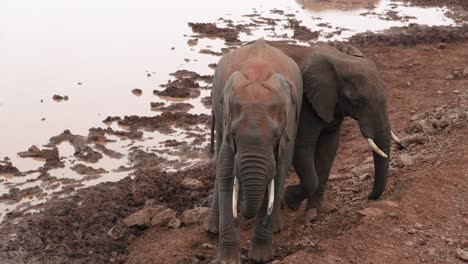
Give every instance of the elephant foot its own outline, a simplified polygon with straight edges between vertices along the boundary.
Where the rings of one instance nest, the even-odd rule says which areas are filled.
[[[207,215],[204,219],[203,223],[203,227],[206,231],[210,233],[216,234],[218,233],[219,223],[219,216],[218,212],[214,212],[214,210],[212,209],[210,209],[208,214]]]
[[[216,262],[216,263],[223,264],[241,264],[241,255],[240,246],[238,245],[232,248],[228,249],[220,249]]]
[[[273,217],[272,222],[272,230],[274,234],[278,233],[282,230],[283,226],[282,224],[281,217],[280,218],[279,213],[277,213],[276,216]]]
[[[326,214],[334,212],[337,210],[336,205],[329,202],[324,199],[324,195],[322,194],[320,195],[315,195],[312,197],[308,198],[307,203],[306,210],[312,209],[313,208],[317,209],[317,213],[322,214]]]
[[[254,244],[250,250],[248,256],[252,261],[256,263],[258,262],[262,263],[267,262],[273,259],[274,253],[271,243],[269,245],[265,244],[260,245],[256,245]]]
[[[284,199],[284,201],[289,209],[294,211],[298,209],[305,198],[305,194],[303,189],[301,185],[289,185],[291,186],[287,186],[285,190],[283,195]]]
[[[315,208],[310,208],[310,209],[306,211],[305,215],[306,225],[315,221],[318,217],[318,210]]]
[[[218,264],[241,264],[240,256],[239,259],[233,258],[229,258],[225,257],[227,258],[218,258],[216,262]]]

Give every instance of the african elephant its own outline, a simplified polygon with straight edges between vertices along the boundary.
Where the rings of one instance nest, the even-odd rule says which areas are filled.
[[[281,50],[298,64],[301,69],[303,80],[304,100],[302,105],[296,140],[293,163],[302,184],[287,187],[284,194],[284,199],[289,208],[297,209],[302,201],[307,198],[307,209],[313,208],[322,209],[324,193],[332,165],[336,155],[339,139],[339,130],[344,118],[349,116],[358,121],[361,133],[366,139],[373,151],[375,177],[372,191],[368,197],[370,199],[378,199],[385,189],[388,173],[391,137],[401,145],[398,139],[391,130],[387,112],[387,105],[386,86],[380,77],[374,63],[363,55],[357,48],[347,44],[341,44],[336,47],[324,44],[318,44],[310,47],[287,44],[279,42],[267,42],[272,46]]]
[[[285,177],[292,162],[295,138],[302,99],[302,79],[300,70],[296,63],[277,49],[270,46],[263,40],[258,40],[223,56],[217,66],[213,81],[212,99],[214,128],[216,132],[216,142],[217,154],[215,191],[210,211],[204,222],[205,228],[214,232],[219,231],[219,240],[218,263],[240,263],[240,244],[238,230],[236,230],[237,202],[241,200],[241,214],[247,218],[256,217],[256,225],[249,254],[249,258],[255,261],[267,261],[273,257],[272,240],[273,226],[279,223],[278,215]]]

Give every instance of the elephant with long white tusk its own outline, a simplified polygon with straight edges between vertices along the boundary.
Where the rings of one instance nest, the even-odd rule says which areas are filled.
[[[329,174],[337,152],[341,125],[345,117],[351,117],[358,122],[361,133],[373,152],[375,176],[372,191],[369,195],[369,199],[378,199],[384,191],[387,182],[391,140],[395,141],[399,146],[404,147],[401,142],[392,131],[387,112],[387,103],[386,86],[380,77],[375,64],[370,60],[357,48],[349,44],[341,43],[335,47],[324,43],[318,43],[312,46],[302,46],[277,42],[267,42],[273,46],[281,50],[298,64],[302,71],[304,95],[295,146],[293,165],[300,179],[300,184],[288,186],[284,194],[284,200],[289,208],[294,210],[298,208],[303,200],[307,199],[306,209],[317,208],[320,213],[327,207],[324,203],[324,193],[327,185]]]
[[[219,231],[219,244],[218,263],[240,263],[240,240],[236,224],[238,201],[240,200],[241,215],[247,218],[256,218],[256,225],[248,257],[255,262],[266,262],[273,258],[272,235],[280,227],[279,209],[282,198],[283,185],[293,158],[294,145],[302,98],[302,79],[300,70],[296,63],[279,50],[270,46],[263,40],[258,40],[250,44],[242,47],[223,56],[218,65],[214,75],[212,95],[213,115],[213,127],[216,131],[216,142],[217,154],[215,191],[210,211],[204,221],[204,226],[208,231],[215,232]]]

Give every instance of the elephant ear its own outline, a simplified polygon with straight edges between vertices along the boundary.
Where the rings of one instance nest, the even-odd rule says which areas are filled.
[[[328,123],[333,121],[338,100],[338,77],[336,73],[334,64],[329,59],[323,55],[318,53],[314,53],[309,57],[304,71],[302,76],[303,80],[303,89],[305,96],[312,105],[314,110],[321,119]]]
[[[281,75],[277,74],[273,74],[264,84],[270,88],[276,90],[283,100],[285,109],[285,124],[282,130],[278,144],[278,154],[277,161],[283,160],[287,160],[285,156],[289,154],[283,153],[288,149],[293,149],[291,144],[294,144],[299,117],[302,98],[298,96],[298,91],[302,91],[302,87],[296,87],[290,82]],[[290,153],[290,159],[292,159],[292,153]]]
[[[248,81],[242,73],[237,71],[232,73],[227,82],[224,88],[224,93],[221,99],[220,103],[223,109],[223,118],[224,122],[223,127],[225,128],[223,138],[229,141],[229,129],[231,122],[231,114],[230,116],[231,108],[231,100],[233,92],[237,88],[246,86],[252,82]]]

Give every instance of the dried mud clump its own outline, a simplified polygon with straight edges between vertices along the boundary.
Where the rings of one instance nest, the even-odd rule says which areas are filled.
[[[143,92],[142,91],[141,89],[136,88],[132,90],[132,93],[137,96],[141,96]]]
[[[181,127],[192,126],[198,124],[208,124],[212,118],[210,116],[203,114],[192,114],[180,112],[164,112],[160,115],[151,117],[131,116],[126,116],[118,123],[121,125],[128,126],[134,129],[142,128],[154,130],[164,128],[170,125],[173,125]]]
[[[54,95],[52,98],[53,100],[58,102],[63,101],[68,101],[69,98],[67,98],[69,97],[65,95],[65,96],[58,95]]]
[[[7,161],[3,162],[0,162],[0,174],[10,174],[19,175],[20,173],[20,172],[17,168],[13,166],[11,162]]]
[[[163,107],[152,107],[152,110],[157,111],[164,111],[181,112],[186,112],[195,107],[188,103],[173,103],[173,104]]]
[[[405,2],[410,2],[411,4],[423,6],[437,6],[441,7],[450,6],[459,6],[465,9],[466,10],[468,10],[468,1],[464,0],[446,0],[442,1],[438,0],[402,0]]]
[[[100,144],[96,144],[95,147],[98,150],[107,156],[111,158],[118,159],[123,158],[124,156],[124,154],[118,152],[110,149],[106,147],[105,146]]]
[[[137,140],[142,139],[143,135],[143,132],[134,130],[124,131],[118,131],[111,129],[113,128],[107,127],[109,128],[91,128],[90,131],[93,131],[97,133],[103,133],[116,136],[121,137],[127,138],[133,140]],[[119,116],[118,121],[119,122],[122,120]],[[109,118],[110,117],[106,118],[109,119]]]
[[[414,24],[410,24],[409,26],[401,27],[395,27],[385,31],[382,33],[375,33],[369,32],[357,34],[350,38],[349,42],[356,45],[365,46],[380,44],[394,46],[399,45],[406,46],[424,43],[454,42],[468,39],[468,24],[464,24],[459,27],[437,26],[429,26]]]
[[[200,37],[222,38],[227,42],[240,42],[239,38],[239,34],[237,30],[236,29],[228,28],[220,28],[215,25],[217,24],[211,23],[193,23],[189,22],[188,25],[193,29],[191,30],[195,33],[200,34]]]
[[[97,169],[93,168],[94,167],[87,166],[83,164],[76,164],[70,168],[72,170],[82,175],[98,175],[103,174],[108,172],[106,170],[101,168]]]
[[[201,101],[205,107],[209,108],[212,107],[212,97],[210,96],[209,96],[202,98]]]
[[[60,159],[59,153],[57,148],[54,146],[53,148],[49,149],[44,149],[40,150],[37,146],[33,145],[26,151],[17,153],[20,157],[24,158],[28,157],[45,159],[44,160],[46,161],[44,165],[44,167],[48,169],[53,168],[59,168],[57,167],[63,168],[64,166],[63,162]]]
[[[179,98],[197,98],[200,94],[200,90],[199,92],[200,85],[191,78],[180,78],[182,79],[177,79],[173,81],[169,81],[166,85],[160,85],[167,88],[165,90],[159,91],[155,90],[153,94],[160,96],[165,96]]]
[[[8,193],[4,194],[0,197],[0,201],[5,200],[12,200],[16,202],[20,201],[23,198],[27,196],[31,197],[39,195],[43,193],[43,190],[38,186],[33,186],[35,187],[31,187],[23,189],[15,188],[11,188]]]
[[[300,22],[294,19],[290,19],[288,27],[293,29],[294,31],[292,38],[302,41],[308,41],[313,40],[318,38],[320,34],[319,31],[312,31],[306,27],[301,25],[300,26]]]
[[[109,123],[116,122],[120,120],[121,120],[121,118],[116,116],[117,117],[113,117],[109,116],[107,118],[102,121],[105,123]]]

